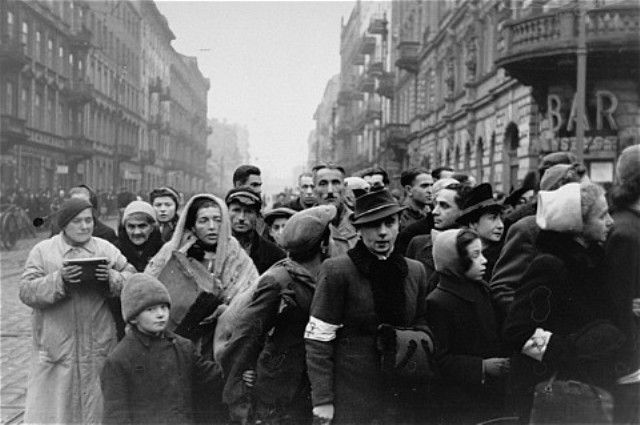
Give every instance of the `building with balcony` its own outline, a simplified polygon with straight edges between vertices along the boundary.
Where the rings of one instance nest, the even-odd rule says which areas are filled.
[[[342,24],[340,53],[341,58],[340,86],[338,91],[333,122],[334,129],[333,158],[345,166],[350,171],[355,171],[375,161],[381,148],[380,135],[382,120],[389,112],[389,99],[378,90],[381,81],[390,74],[390,61],[388,43],[388,20],[391,14],[391,2],[363,2],[358,0],[355,5],[347,22]],[[372,114],[371,107],[378,108]],[[316,127],[316,136],[321,133]]]
[[[2,120],[0,153],[1,191],[19,187],[32,190],[65,188],[83,182],[99,190],[118,190],[121,186],[138,193],[170,181],[163,163],[171,155],[171,102],[173,98],[170,86],[171,66],[180,70],[175,73],[184,76],[188,93],[195,93],[192,100],[182,101],[183,115],[188,116],[190,133],[198,142],[187,160],[197,160],[195,166],[186,165],[183,169],[198,174],[185,179],[188,191],[204,181],[205,163],[200,159],[206,152],[206,95],[208,84],[201,75],[194,60],[178,54],[170,44],[175,37],[153,1],[90,1],[78,0],[44,1],[9,0],[0,2],[0,116]]]
[[[316,128],[312,131],[308,141],[308,149],[307,166],[309,170],[319,162],[328,161],[334,162],[336,150],[335,142],[336,138],[336,130],[335,126],[337,106],[338,93],[340,89],[340,74],[333,76],[327,83],[321,102],[317,107],[313,117],[316,123]]]

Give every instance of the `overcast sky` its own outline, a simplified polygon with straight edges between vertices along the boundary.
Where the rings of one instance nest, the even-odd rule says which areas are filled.
[[[355,1],[179,1],[156,1],[160,11],[166,16],[175,35],[174,47],[183,54],[197,56],[200,69],[211,83],[208,99],[208,116],[246,125],[249,130],[252,159],[262,170],[267,192],[279,191],[285,185],[292,186],[292,169],[306,161],[308,136],[315,123],[312,118],[328,80],[339,71],[340,58],[339,51],[341,16],[347,20]]]

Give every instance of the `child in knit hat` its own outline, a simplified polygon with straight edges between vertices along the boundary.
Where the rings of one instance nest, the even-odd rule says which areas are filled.
[[[121,294],[123,319],[129,324],[129,330],[123,339],[109,356],[101,373],[101,380],[104,399],[104,423],[131,424],[151,423],[156,424],[187,424],[201,421],[192,397],[199,392],[211,394],[213,384],[222,384],[220,372],[214,362],[201,360],[192,342],[167,330],[171,300],[168,292],[162,283],[150,275],[139,273],[131,276],[126,282]]]

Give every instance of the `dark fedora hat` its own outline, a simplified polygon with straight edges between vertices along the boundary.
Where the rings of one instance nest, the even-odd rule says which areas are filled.
[[[463,199],[462,206],[462,211],[460,217],[456,220],[460,224],[467,224],[475,217],[486,212],[493,211],[502,211],[505,207],[493,198],[493,193],[491,185],[488,183],[481,183],[470,190]]]
[[[358,225],[365,224],[379,220],[398,213],[407,207],[401,206],[393,196],[387,189],[382,189],[369,192],[356,198],[355,203],[355,210],[350,219],[353,225]]]

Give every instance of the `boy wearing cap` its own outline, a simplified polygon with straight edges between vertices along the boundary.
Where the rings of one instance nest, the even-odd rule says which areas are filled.
[[[260,235],[256,229],[262,203],[260,196],[249,187],[239,187],[230,190],[227,194],[225,201],[228,207],[230,216],[233,236],[237,239],[253,261],[259,274],[263,273],[276,262],[286,257],[286,255],[283,250]]]
[[[130,330],[106,360],[101,376],[101,381],[104,398],[104,410],[103,423],[118,424],[188,424],[196,422],[198,418],[192,399],[195,392],[208,391],[209,386],[218,379],[218,371],[214,363],[202,360],[198,355],[192,342],[167,330],[171,300],[169,294],[163,284],[155,278],[145,274],[139,273],[131,276],[126,282],[121,294],[123,319],[130,325]]]
[[[116,345],[116,329],[113,318],[108,306],[108,300],[119,296],[124,280],[135,271],[115,246],[104,240],[92,236],[93,226],[93,207],[86,198],[70,198],[64,202],[57,216],[60,233],[37,244],[29,253],[20,284],[20,300],[33,309],[32,318],[33,352],[31,358],[24,419],[26,423],[98,423],[102,416],[102,396],[99,385],[99,373],[108,354]],[[94,258],[106,258],[106,264],[97,266],[94,273],[94,279],[80,277],[84,275],[82,266],[65,264],[67,260]]]
[[[275,208],[265,213],[264,220],[268,228],[268,240],[281,248],[283,247],[282,235],[286,224],[291,216],[297,212],[287,207],[278,207],[280,208]]]
[[[316,285],[316,278],[321,264],[328,255],[330,233],[329,224],[336,214],[336,206],[326,205],[307,209],[293,215],[286,224],[282,235],[283,245],[289,254],[288,258],[277,263],[261,276],[250,303],[242,313],[227,355],[229,362],[222,361],[225,376],[229,376],[224,393],[224,400],[230,407],[234,419],[239,420],[242,413],[246,415],[247,409],[239,408],[251,404],[253,419],[268,423],[310,424],[312,419],[310,397],[310,386],[306,371],[305,352],[303,333],[309,318],[309,311]]]
[[[163,242],[166,242],[170,240],[177,222],[179,218],[177,212],[179,205],[179,199],[180,197],[177,191],[170,187],[162,187],[153,190],[150,194],[150,202],[156,211],[156,217]]]

